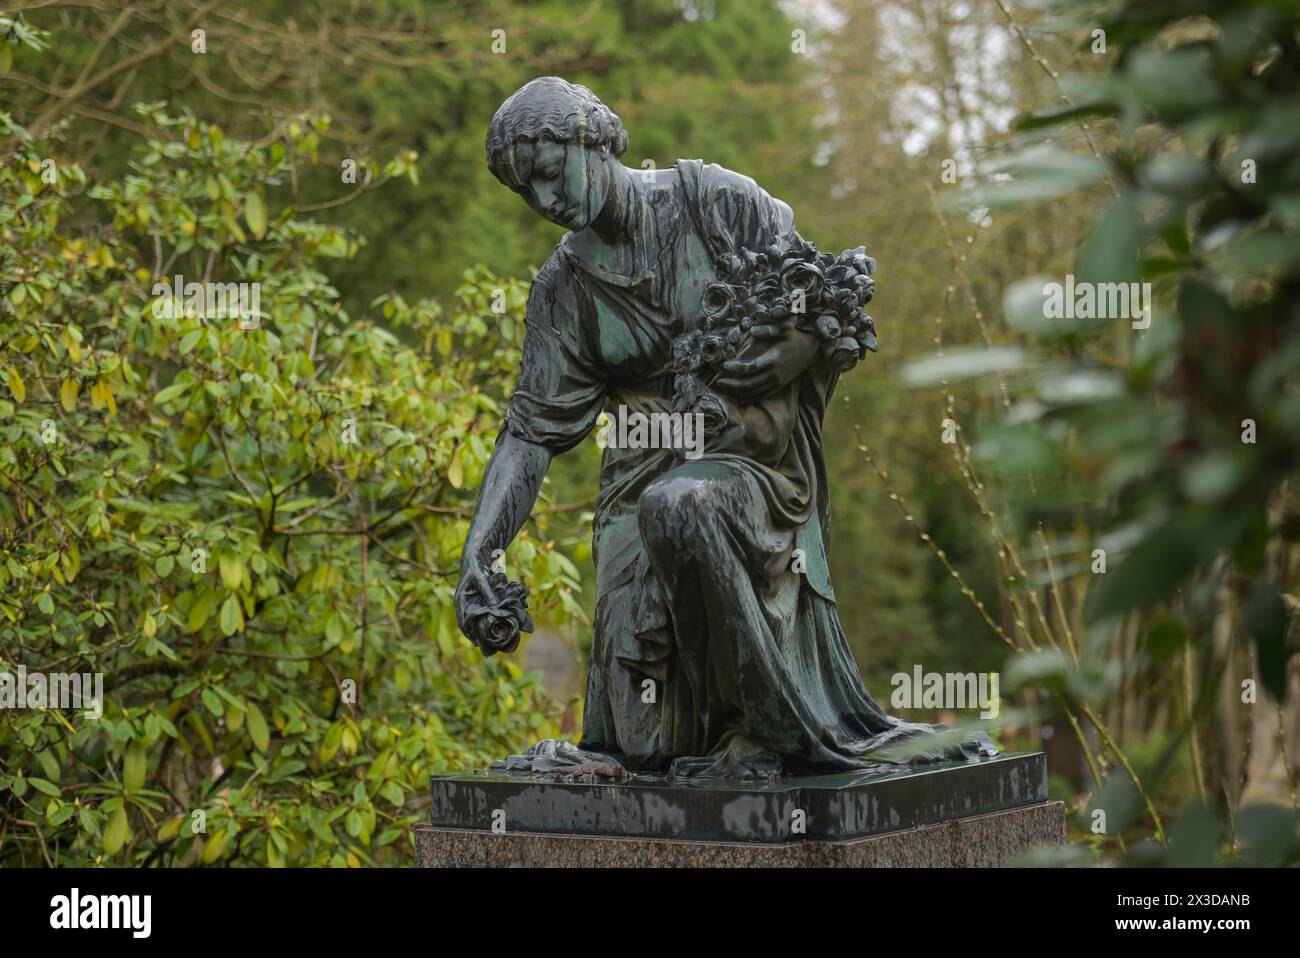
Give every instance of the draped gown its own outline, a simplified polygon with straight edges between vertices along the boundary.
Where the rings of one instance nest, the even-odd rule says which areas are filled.
[[[616,760],[630,769],[700,777],[744,777],[867,768],[875,764],[994,754],[986,735],[958,735],[940,726],[908,724],[884,713],[863,687],[838,619],[828,565],[830,519],[821,436],[822,421],[838,375],[820,360],[787,387],[786,420],[775,425],[782,446],[759,461],[738,452],[712,452],[684,461],[666,449],[605,448],[594,525],[597,607],[580,750]],[[588,436],[603,409],[656,413],[672,409],[671,341],[698,325],[700,294],[716,277],[713,265],[722,253],[758,249],[795,236],[791,209],[742,175],[691,159],[657,175],[646,196],[648,268],[635,277],[606,273],[571,254],[567,235],[536,276],[529,296],[521,373],[503,428],[558,455]],[[508,767],[527,768],[537,749],[513,758]]]

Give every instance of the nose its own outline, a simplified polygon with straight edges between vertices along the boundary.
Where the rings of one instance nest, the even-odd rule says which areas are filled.
[[[551,188],[542,187],[535,192],[536,201],[539,208],[548,215],[554,216],[563,212],[564,205],[558,191]]]

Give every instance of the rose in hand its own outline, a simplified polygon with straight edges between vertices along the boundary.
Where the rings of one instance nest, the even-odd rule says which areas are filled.
[[[485,574],[478,571],[463,573],[456,595],[457,618],[462,631],[486,657],[502,652],[513,652],[518,646],[523,632],[533,632],[534,624],[527,609],[527,588],[522,583],[510,582],[502,572],[492,571]]]
[[[488,578],[499,600],[473,617],[471,639],[478,646],[485,657],[501,652],[508,653],[517,649],[522,633],[533,631],[534,625],[526,606],[527,588],[521,583],[508,581],[504,574],[493,572]]]

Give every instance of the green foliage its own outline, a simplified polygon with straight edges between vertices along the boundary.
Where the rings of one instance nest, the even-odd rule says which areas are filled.
[[[1257,682],[1281,705],[1287,695],[1287,668],[1298,647],[1288,636],[1296,607],[1293,506],[1286,484],[1300,462],[1300,181],[1297,77],[1300,73],[1300,2],[1147,4],[1134,0],[1111,5],[1097,23],[1119,54],[1101,71],[1070,86],[1077,100],[1067,108],[1022,118],[1023,148],[1005,164],[1013,178],[974,192],[976,204],[1024,204],[1091,188],[1102,200],[1089,233],[1077,247],[1073,271],[1080,283],[1151,283],[1156,299],[1147,329],[1138,315],[1076,320],[1048,318],[1041,277],[1011,288],[1004,303],[1012,326],[1035,337],[1035,353],[1003,371],[1024,400],[983,436],[983,457],[1025,492],[1016,498],[1020,523],[1054,527],[1075,555],[1065,573],[1087,589],[1082,613],[1094,647],[1104,649],[1135,622],[1142,639],[1108,676],[1088,657],[1065,660],[1049,681],[1029,682],[1066,697],[1075,708],[1099,707],[1118,682],[1174,678],[1162,692],[1178,709],[1172,731],[1148,742],[1155,753],[1111,775],[1093,803],[1111,811],[1117,832],[1148,812],[1158,839],[1165,839],[1155,808],[1178,803],[1178,768],[1191,755],[1191,781],[1206,807],[1185,813],[1162,853],[1141,852],[1135,861],[1208,864],[1235,841],[1246,860],[1295,861],[1296,818],[1247,809],[1256,828],[1230,830],[1211,816],[1230,817],[1233,790],[1198,751],[1198,730],[1217,729],[1216,697],[1245,677]],[[988,373],[1000,350],[989,349],[919,364],[914,372],[947,379]],[[1082,153],[1096,141],[1074,139],[1081,121],[1111,132],[1113,144],[1093,156],[1070,156],[1039,141],[1076,142]],[[1290,836],[1265,857],[1259,837]],[[1254,722],[1255,699],[1244,697],[1247,724]],[[1107,566],[1089,569],[1090,560],[1101,549]],[[1077,15],[1076,4],[1060,3],[1062,16]]]
[[[120,19],[114,6],[48,5],[25,13],[28,30],[44,26],[58,38],[38,70],[24,50],[15,66],[38,76],[41,84],[6,86],[5,97],[18,120],[30,126],[74,97],[52,101],[47,91],[82,75],[97,112],[78,121],[74,150],[84,163],[119,173],[133,135],[129,128],[95,122],[108,111],[130,125],[129,104],[165,94],[245,140],[263,136],[266,116],[282,122],[300,111],[329,112],[339,125],[321,134],[321,165],[302,169],[296,188],[322,203],[338,196],[343,162],[389,155],[412,145],[419,151],[420,187],[401,183],[336,211],[338,221],[385,240],[383,247],[338,264],[333,275],[347,306],[354,308],[391,287],[415,296],[448,294],[466,263],[484,262],[501,274],[518,275],[541,263],[561,234],[497,184],[484,163],[484,134],[493,112],[509,94],[536,75],[557,74],[589,85],[619,112],[631,135],[627,164],[669,166],[684,152],[747,172],[781,196],[807,169],[807,148],[787,149],[788,143],[807,143],[815,104],[800,85],[808,59],[791,54],[791,28],[777,0],[687,4],[679,0],[602,0],[575,8],[571,0],[392,0],[370,5],[347,0],[241,0],[237,10],[219,9],[202,18],[208,53],[195,55],[188,40],[154,47],[167,31],[188,39],[192,9],[168,0],[135,0],[130,18]],[[130,55],[134,68],[100,83],[99,76]]]
[[[1300,166],[1300,129],[1289,119],[1298,102],[1293,79],[1300,68],[1300,4],[1244,3],[1227,15],[1216,3],[1189,3],[1155,13],[1145,5],[1121,4],[1102,24],[1114,42],[1123,41],[1125,54],[1107,74],[1086,84],[1087,106],[1054,117],[1036,116],[1023,125],[1061,135],[1081,116],[1116,118],[1130,134],[1107,159],[1115,194],[1078,250],[1076,270],[1080,283],[1152,282],[1157,302],[1150,328],[1121,347],[1094,322],[1059,320],[1050,332],[1067,340],[1061,356],[1028,374],[1038,401],[985,448],[995,460],[1017,442],[1032,444],[1044,475],[1083,470],[1095,477],[1098,491],[1115,504],[1113,523],[1130,531],[1112,552],[1113,570],[1089,592],[1089,618],[1102,621],[1170,599],[1178,588],[1228,557],[1247,584],[1266,577],[1266,552],[1280,531],[1266,513],[1280,484],[1300,460],[1300,332],[1292,312],[1300,289]],[[1284,638],[1275,589],[1268,588],[1256,632],[1272,656]],[[1012,318],[1041,313],[1042,297],[1023,296],[1023,288],[1007,302]],[[958,360],[974,373],[990,352]],[[1060,512],[1070,515],[1079,503],[1063,499]],[[1195,14],[1206,18],[1197,29],[1188,26]]]
[[[511,660],[484,661],[457,633],[451,598],[473,490],[480,480],[521,343],[525,287],[483,271],[467,273],[451,307],[389,295],[373,303],[383,321],[346,313],[323,266],[355,254],[362,237],[296,210],[286,186],[311,165],[325,120],[300,118],[255,144],[229,137],[217,126],[152,106],[138,110],[149,127],[124,176],[97,184],[61,153],[57,130],[37,136],[0,113],[0,144],[16,157],[0,170],[0,491],[0,672],[102,672],[105,695],[101,717],[52,708],[0,712],[0,863],[362,864],[404,860],[418,798],[431,772],[477,765],[557,731],[555,709]],[[533,614],[562,623],[576,611],[577,574],[536,522],[507,557],[531,585]],[[257,315],[163,295],[177,274],[188,282],[259,284]],[[375,172],[375,178],[408,176],[412,157],[403,154]]]

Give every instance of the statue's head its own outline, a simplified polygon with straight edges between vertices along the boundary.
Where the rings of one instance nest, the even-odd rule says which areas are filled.
[[[501,105],[490,123],[486,142],[488,166],[500,181],[522,196],[534,210],[550,221],[575,231],[586,227],[599,215],[606,201],[617,160],[627,148],[628,137],[618,116],[587,88],[556,77],[540,77],[524,85]]]

